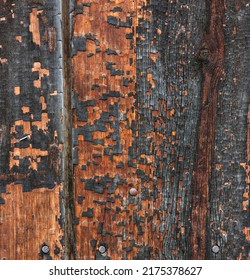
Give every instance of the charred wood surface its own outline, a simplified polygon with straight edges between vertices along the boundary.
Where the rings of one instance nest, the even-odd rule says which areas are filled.
[[[250,259],[250,212],[249,208],[250,122],[249,96],[250,44],[250,5],[248,0],[178,0],[174,1],[144,0],[111,1],[101,0],[68,0],[64,1],[28,0],[0,0],[0,258],[15,259]],[[42,254],[41,245],[49,245],[50,254]]]
[[[58,1],[32,1],[0,0],[0,7],[0,106],[0,189],[1,193],[0,202],[0,259],[36,259],[47,258],[60,259],[62,255],[63,226],[62,221],[62,177],[61,179],[63,141],[61,117],[62,113],[62,95],[61,28],[60,22],[61,14],[61,9]],[[41,251],[41,247],[44,243],[50,247],[50,253],[44,255]]]

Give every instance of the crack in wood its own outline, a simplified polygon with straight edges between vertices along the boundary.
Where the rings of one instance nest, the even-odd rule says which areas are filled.
[[[191,218],[191,259],[205,259],[206,249],[207,216],[209,205],[209,182],[211,174],[216,122],[217,104],[217,85],[221,78],[224,71],[223,67],[224,47],[223,26],[224,0],[212,0],[207,2],[210,8],[210,17],[208,25],[206,29],[201,47],[198,53],[198,57],[202,63],[203,82],[202,93],[202,98],[198,128],[198,138],[196,157],[196,166],[193,173],[193,186]]]
[[[72,119],[71,110],[72,106],[71,102],[72,84],[71,50],[70,43],[71,37],[70,16],[69,18],[70,10],[70,0],[66,0],[62,2],[62,9],[63,51],[63,84],[64,92],[63,103],[64,110],[63,108],[64,143],[63,156],[64,160],[63,169],[64,179],[63,177],[64,185],[64,205],[65,209],[64,228],[64,236],[65,240],[64,249],[64,259],[76,259],[75,241],[75,237],[74,218],[75,214],[74,201],[74,194],[73,171],[72,148]]]

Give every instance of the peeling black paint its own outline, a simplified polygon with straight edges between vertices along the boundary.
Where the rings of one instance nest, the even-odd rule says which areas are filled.
[[[48,52],[46,41],[39,46],[33,42],[32,32],[29,29],[30,20],[29,16],[33,8],[38,8],[41,12],[39,19],[40,32],[42,36],[50,25],[58,28],[60,15],[54,16],[58,6],[51,1],[45,4],[41,7],[37,4],[23,5],[17,1],[8,1],[8,3],[1,3],[1,10],[5,16],[8,15],[6,21],[1,21],[1,25],[0,42],[2,46],[0,53],[0,57],[5,57],[8,61],[3,65],[1,62],[3,82],[0,91],[0,106],[4,105],[5,109],[1,107],[1,119],[6,121],[1,133],[6,133],[4,141],[0,141],[0,152],[1,158],[0,169],[0,174],[15,172],[15,174],[23,173],[28,174],[24,184],[24,190],[29,191],[40,186],[52,188],[55,182],[60,183],[60,178],[48,172],[48,174],[42,175],[48,171],[48,156],[43,157],[41,162],[38,166],[38,170],[32,170],[30,163],[31,157],[26,157],[22,158],[15,156],[15,160],[19,160],[19,165],[13,165],[12,170],[8,168],[10,162],[9,151],[13,151],[14,148],[24,149],[30,147],[44,151],[48,150],[49,144],[54,143],[54,133],[56,130],[61,140],[61,127],[58,121],[56,125],[50,125],[50,119],[59,114],[60,106],[55,107],[51,106],[55,97],[49,95],[56,90],[60,96],[61,88],[60,79],[56,79],[58,78],[61,66],[61,61],[59,57],[60,48],[56,48]],[[41,78],[41,88],[34,87],[34,81],[39,79],[39,71],[33,71],[34,63],[41,63],[41,68],[49,70],[49,76],[45,75]],[[33,122],[37,121],[41,123],[42,112],[48,114],[48,121],[46,130],[39,129]],[[21,120],[25,122],[30,122],[30,134],[24,133],[24,129],[23,125],[15,125],[15,122]],[[42,110],[42,105],[39,97],[43,97],[47,106],[47,110]],[[15,86],[19,88],[20,93],[16,96],[14,93]],[[29,107],[28,113],[23,113],[21,107]],[[15,39],[17,35],[21,36],[21,42]],[[11,18],[11,8],[16,17]],[[12,126],[16,132],[9,133]],[[11,145],[12,139],[15,139],[15,143]],[[42,21],[45,17],[48,21]],[[31,180],[34,183],[26,183]],[[10,51],[8,45],[12,46]],[[61,103],[57,100],[58,106]],[[19,23],[23,20],[23,24]]]
[[[83,212],[82,213],[82,217],[86,217],[90,218],[93,217],[94,211],[94,209],[92,208],[88,208],[87,211]]]
[[[61,54],[60,12],[54,1],[29,1],[24,5],[15,0],[0,3],[0,12],[7,16],[6,21],[0,20],[0,73],[2,81],[0,87],[0,194],[5,196],[8,183],[21,184],[23,193],[39,188],[52,189],[66,177],[61,174],[64,159],[70,161],[64,171],[70,170],[64,191],[60,192],[61,216],[57,218],[62,229],[66,224],[67,238],[63,236],[61,242],[70,250],[66,255],[72,258],[76,257],[74,230],[74,225],[81,226],[81,219],[96,224],[98,239],[127,242],[127,246],[123,246],[122,258],[147,259],[188,259],[190,255],[190,207],[193,171],[195,164],[196,131],[201,101],[202,69],[209,60],[210,52],[200,46],[208,13],[204,1],[159,1],[147,0],[136,12],[142,16],[135,19],[135,13],[111,3],[104,23],[129,41],[128,49],[134,53],[126,55],[114,45],[106,43],[93,32],[64,38],[64,66],[62,67]],[[207,227],[207,259],[248,259],[250,243],[242,232],[244,227],[249,227],[249,207],[242,211],[242,202],[249,200],[241,195],[246,189],[246,171],[242,164],[246,164],[246,150],[247,114],[249,79],[245,75],[249,72],[248,37],[247,23],[249,18],[244,0],[240,10],[234,1],[227,0],[224,31],[227,48],[225,66],[228,72],[225,81],[220,82],[215,147],[212,170],[210,204]],[[72,98],[63,104],[62,91],[67,99],[71,93],[71,72],[69,60],[83,52],[88,62],[103,54],[103,71],[108,82],[104,86],[98,78],[89,84],[92,100],[84,100],[86,92],[72,92]],[[83,17],[91,11],[92,3],[83,3],[75,5],[74,1],[66,2],[67,10],[73,15]],[[80,166],[81,176],[77,179],[77,194],[75,199],[81,217],[75,217],[73,204],[62,203],[74,200],[72,165]],[[38,44],[29,27],[32,8],[38,9],[39,32],[43,40]],[[150,227],[150,234],[155,234],[164,241],[157,248],[152,248],[150,241],[140,242]],[[111,259],[113,253],[104,255],[96,251],[99,240],[93,239],[83,244],[90,245],[97,259]],[[99,170],[106,158],[115,165],[105,166],[107,170],[99,175],[88,176],[90,168]],[[92,144],[95,150],[86,162],[82,163],[82,152],[85,145]],[[22,156],[14,152],[18,150],[35,149],[34,154],[41,153],[37,158],[27,154]],[[134,98],[135,104],[129,103],[134,108],[121,109],[121,102],[127,98]],[[62,129],[61,117],[66,112],[70,114],[66,130]],[[211,248],[215,243],[221,248],[217,255],[211,252]],[[138,194],[133,198],[129,193],[131,187],[136,187]],[[66,140],[68,154],[65,158],[61,153]],[[100,212],[104,220],[94,221],[96,212]],[[62,89],[62,69],[66,72],[64,84],[66,90]],[[124,154],[125,141],[131,141],[128,148],[128,155]],[[69,31],[68,13],[65,13],[66,21],[64,27]],[[91,111],[94,107],[99,116],[92,119]],[[93,49],[86,54],[88,43],[95,44]],[[76,123],[72,126],[71,109],[73,109]],[[136,67],[136,77],[131,75],[132,71],[129,66]],[[123,135],[124,129],[131,130],[131,136]],[[125,66],[119,63],[119,57],[124,57]],[[10,16],[13,3],[15,13],[15,17]],[[60,254],[60,248],[56,247],[53,254]],[[15,38],[19,33],[22,37],[21,43]],[[128,184],[130,175],[134,178],[133,184]],[[126,177],[123,173],[124,169],[130,170]],[[0,204],[5,204],[4,199],[0,196]],[[65,133],[72,138],[65,140]],[[118,227],[117,232],[113,230],[114,224]],[[66,46],[71,39],[71,47]],[[88,190],[92,201],[86,194]],[[134,227],[136,235],[130,228]],[[111,220],[112,226],[106,221]],[[9,45],[13,47],[10,52]]]

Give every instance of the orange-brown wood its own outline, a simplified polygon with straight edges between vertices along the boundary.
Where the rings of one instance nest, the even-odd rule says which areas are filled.
[[[143,2],[137,1],[120,1],[116,2],[98,1],[91,1],[89,7],[85,1],[77,1],[76,5],[83,5],[83,12],[74,15],[73,37],[86,37],[86,51],[78,51],[73,57],[73,70],[74,90],[77,94],[78,102],[83,104],[92,101],[91,105],[86,105],[87,118],[85,122],[77,117],[79,113],[76,107],[74,122],[75,129],[88,125],[92,126],[91,133],[92,140],[85,139],[84,134],[78,134],[78,146],[78,161],[74,169],[76,206],[76,216],[80,219],[76,229],[77,259],[93,259],[98,258],[98,246],[104,242],[108,248],[107,254],[113,259],[133,259],[144,245],[153,248],[157,248],[161,245],[163,238],[159,230],[162,213],[153,211],[161,206],[161,194],[154,203],[149,197],[141,201],[141,194],[143,187],[142,181],[136,174],[137,169],[143,170],[150,178],[150,182],[145,184],[149,191],[153,191],[153,161],[152,156],[144,154],[139,155],[146,160],[148,164],[138,164],[136,157],[131,158],[129,151],[134,144],[138,132],[132,127],[138,117],[135,107],[136,97],[135,87],[136,79],[136,57],[135,48],[137,19],[143,16],[141,6]],[[131,25],[127,27],[112,26],[112,19],[124,22],[131,20]],[[108,119],[103,121],[104,127],[102,131],[93,127],[101,121],[105,113],[109,114]],[[93,185],[99,185],[103,190],[89,190],[86,181],[92,180]],[[160,143],[162,136],[151,133],[150,136]],[[135,188],[138,194],[134,198],[129,194],[130,188]],[[117,113],[111,113],[111,108],[117,105]],[[119,146],[120,151],[115,153],[115,145]],[[153,84],[152,75],[147,77]],[[131,39],[125,38],[132,34]],[[157,253],[151,253],[157,257]],[[92,35],[92,39],[87,38]],[[129,81],[126,85],[125,80]]]
[[[63,232],[59,225],[59,221],[61,217],[60,208],[60,203],[59,199],[62,186],[58,185],[52,191],[45,188],[38,189],[31,192],[23,192],[21,184],[9,184],[6,189],[6,193],[2,195],[5,200],[5,204],[0,206],[0,259],[25,260],[43,259],[40,253],[41,247],[44,243],[48,245],[50,249],[50,256],[54,259],[61,259],[62,247],[61,241],[63,234]]]
[[[0,0],[0,221],[0,259],[206,259],[249,259],[250,226],[249,217],[250,108],[248,108],[248,123],[246,123],[248,96],[246,92],[248,52],[247,5],[235,0],[184,1],[122,0],[69,0],[59,1],[27,0]],[[49,245],[49,254],[40,252],[43,244]]]

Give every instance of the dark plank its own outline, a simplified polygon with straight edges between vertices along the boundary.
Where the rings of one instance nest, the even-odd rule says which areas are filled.
[[[249,59],[250,53],[250,31],[249,26],[250,12],[249,1],[224,1],[223,30],[225,46],[224,60],[225,78],[219,83],[218,94],[215,140],[211,179],[210,184],[210,202],[207,223],[207,259],[250,259],[249,248],[249,216],[249,179],[247,183],[249,176],[249,147],[247,148],[249,129],[247,124],[247,120],[249,101],[249,84],[250,79],[248,74],[250,67]],[[215,244],[219,247],[219,252],[215,255],[211,250]]]
[[[63,141],[61,116],[62,100],[62,80],[60,10],[59,1],[18,1],[14,0],[6,1],[1,0],[0,5],[0,74],[1,78],[0,97],[0,178],[1,193],[0,204],[0,218],[1,222],[0,233],[0,258],[17,259],[61,258],[62,252],[62,239],[63,233],[61,219],[62,196],[61,171],[61,153]],[[41,254],[40,249],[45,242],[50,248],[50,253],[45,255]]]

